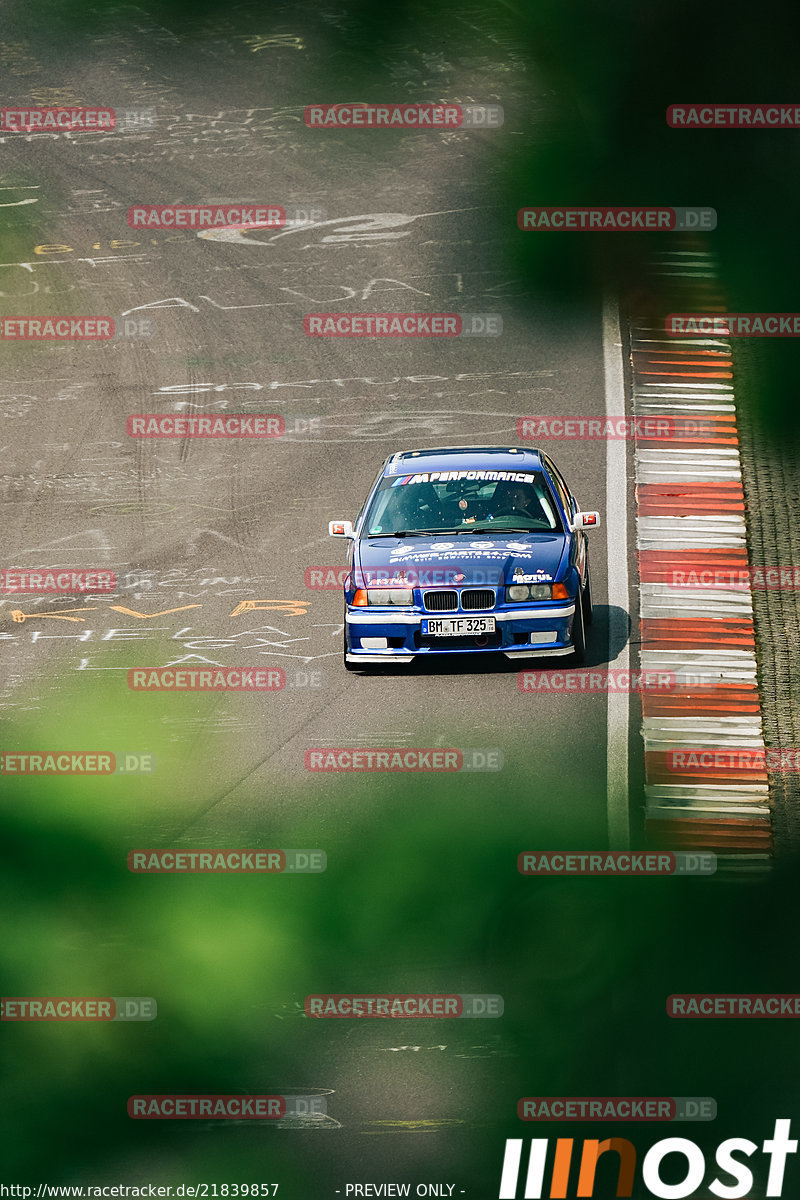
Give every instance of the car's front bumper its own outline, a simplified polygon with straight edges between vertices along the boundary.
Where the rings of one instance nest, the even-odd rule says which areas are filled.
[[[502,653],[511,658],[522,658],[566,655],[572,652],[571,637],[575,603],[497,609],[490,612],[427,613],[416,609],[360,608],[348,607],[346,614],[346,641],[348,662],[409,662],[418,657],[459,653]],[[495,617],[496,634],[476,637],[440,638],[422,637],[422,620],[443,616]]]

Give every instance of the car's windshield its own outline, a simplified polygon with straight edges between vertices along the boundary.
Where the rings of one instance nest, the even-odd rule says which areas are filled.
[[[374,496],[362,528],[362,536],[377,537],[411,533],[506,532],[562,531],[562,525],[554,502],[541,472],[465,470],[416,474],[384,478]]]

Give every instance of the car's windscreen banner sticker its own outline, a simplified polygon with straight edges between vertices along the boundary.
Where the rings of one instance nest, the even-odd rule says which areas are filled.
[[[463,479],[470,480],[503,481],[522,483],[533,483],[535,476],[530,473],[494,470],[451,470],[449,471],[436,471],[399,477],[391,482],[391,487],[413,484],[454,481]]]

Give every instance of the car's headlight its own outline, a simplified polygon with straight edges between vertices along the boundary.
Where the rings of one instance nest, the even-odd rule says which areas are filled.
[[[353,601],[353,606],[362,607],[375,605],[380,606],[398,605],[405,606],[413,606],[413,589],[396,588],[382,589],[357,589]]]
[[[506,587],[506,597],[510,602],[538,601],[569,598],[567,590],[564,584],[542,584],[522,585],[516,584]]]

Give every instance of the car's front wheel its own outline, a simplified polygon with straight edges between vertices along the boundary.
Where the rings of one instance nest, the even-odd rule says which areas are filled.
[[[344,666],[347,671],[354,671],[358,669],[357,664],[347,661],[348,649],[346,627],[346,615],[343,631],[343,662]]]
[[[591,625],[593,621],[593,605],[590,578],[587,560],[586,569],[586,583],[583,591],[582,602],[584,621],[585,626]]]
[[[586,637],[584,607],[583,600],[579,590],[576,597],[575,612],[572,625],[572,642],[573,652],[571,659],[576,664],[584,663],[586,652]]]

